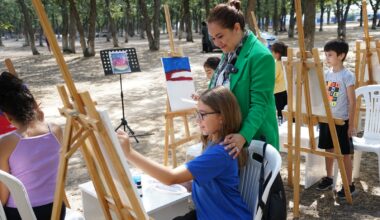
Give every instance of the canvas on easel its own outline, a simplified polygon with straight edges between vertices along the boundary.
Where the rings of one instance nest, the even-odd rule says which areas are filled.
[[[63,198],[67,172],[68,172],[68,161],[72,155],[80,149],[90,176],[93,182],[105,219],[112,219],[111,213],[115,215],[117,219],[137,219],[147,220],[149,219],[134,189],[133,181],[130,177],[129,171],[125,166],[125,162],[121,157],[119,147],[116,143],[114,136],[108,133],[110,129],[103,120],[108,120],[105,118],[101,118],[88,92],[78,93],[68,68],[58,44],[42,4],[40,0],[31,0],[42,27],[47,38],[50,43],[53,54],[60,68],[63,77],[65,81],[66,86],[59,86],[58,89],[63,105],[59,112],[66,118],[66,123],[61,150],[59,169],[57,175],[57,182],[51,220],[59,219],[59,215]],[[124,195],[127,200],[123,199]]]
[[[162,59],[167,85],[167,95],[165,119],[165,134],[164,157],[164,165],[168,165],[169,159],[169,151],[171,154],[173,167],[177,167],[177,160],[176,153],[177,147],[194,140],[199,140],[199,134],[190,134],[189,123],[188,117],[195,115],[195,102],[191,100],[191,95],[195,92],[194,85],[191,74],[189,59],[182,54],[179,50],[174,47],[174,42],[168,5],[164,5],[165,16],[169,38],[170,52],[168,57]],[[177,118],[182,118],[183,122],[183,127],[185,131],[184,137],[178,138],[175,137],[175,133],[174,120]]]
[[[312,53],[305,51],[304,36],[302,21],[301,0],[296,0],[295,5],[297,16],[297,22],[299,45],[299,53],[295,54],[291,48],[288,48],[288,57],[286,62],[287,72],[286,70],[288,86],[288,111],[283,113],[288,117],[288,143],[284,145],[288,148],[288,176],[289,184],[293,184],[294,202],[293,214],[295,218],[299,217],[300,169],[300,152],[310,153],[326,157],[331,157],[337,160],[342,179],[347,202],[351,204],[352,200],[343,161],[343,155],[341,154],[335,125],[344,123],[342,119],[335,119],[332,114],[327,96],[323,70],[323,65],[319,57],[319,53],[317,49],[313,49]],[[315,136],[313,126],[320,122],[327,123],[329,127],[333,144],[333,153],[321,151],[316,149]],[[308,126],[309,133],[310,147],[301,146],[301,125]],[[295,133],[293,137],[293,126],[291,122],[295,118]],[[294,166],[294,174],[293,171],[293,164]]]

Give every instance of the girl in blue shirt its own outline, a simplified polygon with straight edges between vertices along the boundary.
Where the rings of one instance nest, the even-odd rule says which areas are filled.
[[[245,152],[240,153],[238,160],[232,158],[221,143],[227,134],[238,132],[241,126],[241,115],[238,103],[234,95],[227,89],[223,87],[216,87],[203,93],[200,97],[197,106],[197,121],[202,134],[203,150],[203,154],[184,165],[173,169],[154,162],[148,159],[131,148],[127,134],[122,131],[118,131],[118,138],[129,162],[140,168],[145,172],[163,183],[168,185],[187,182],[193,179],[192,188],[192,196],[195,206],[195,210],[186,215],[186,217],[178,217],[174,219],[214,219],[223,220],[253,219],[252,214],[242,199],[238,190],[239,180],[238,170],[239,166],[244,164]]]

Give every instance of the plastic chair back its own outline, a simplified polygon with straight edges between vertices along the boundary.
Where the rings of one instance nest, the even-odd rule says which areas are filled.
[[[362,87],[356,89],[356,96],[363,96],[363,99],[365,103],[366,109],[366,113],[364,131],[363,138],[371,140],[372,139],[380,139],[380,85],[371,85]]]
[[[20,215],[22,219],[35,220],[36,220],[28,195],[24,186],[22,182],[15,177],[8,173],[1,170],[0,171],[0,182],[2,182],[9,190],[15,202]],[[4,211],[3,209],[0,213],[4,215],[4,219],[6,219],[5,216]]]
[[[267,144],[266,149],[265,158],[263,159],[262,155],[263,151],[263,147],[265,142],[253,140],[248,148],[248,157],[246,166],[240,170],[240,181],[239,190],[241,194],[243,199],[246,203],[253,214],[254,219],[261,219],[263,214],[263,210],[258,206],[259,196],[259,182],[260,176],[261,164],[264,163],[264,178],[265,176],[263,194],[261,200],[266,203],[271,187],[274,181],[280,170],[282,161],[281,157],[278,151],[271,145]]]

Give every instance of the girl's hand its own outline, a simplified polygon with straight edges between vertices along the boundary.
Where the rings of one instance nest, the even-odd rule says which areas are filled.
[[[191,96],[191,97],[194,101],[198,101],[200,97],[199,94],[195,93],[194,92]]]
[[[238,133],[234,133],[236,134],[230,134],[226,136],[223,143],[225,146],[225,150],[227,150],[229,151],[229,155],[232,155],[234,159],[239,155],[243,147],[246,142],[245,138],[240,134]]]
[[[123,131],[119,130],[117,132],[117,136],[122,147],[124,152],[127,156],[130,154],[131,150],[129,139],[129,137],[127,133]]]

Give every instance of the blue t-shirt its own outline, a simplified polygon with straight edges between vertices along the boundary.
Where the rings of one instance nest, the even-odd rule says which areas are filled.
[[[192,174],[194,178],[192,186],[192,197],[196,209],[197,219],[203,220],[208,219],[214,220],[216,219],[220,220],[227,219],[225,220],[253,219],[252,214],[243,200],[238,189],[239,182],[238,167],[238,161],[233,159],[224,148],[224,146],[216,144],[208,147],[202,154],[186,164],[187,168]]]

